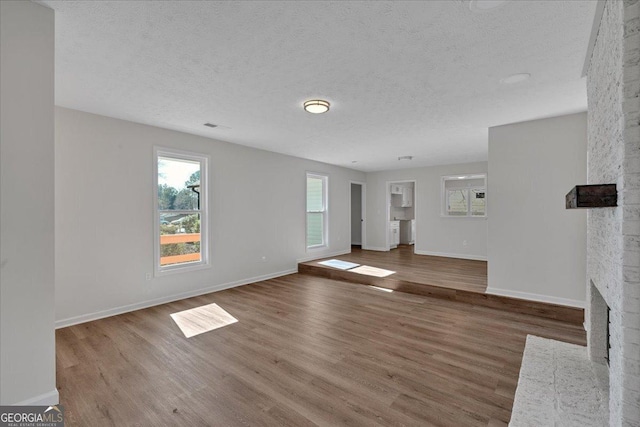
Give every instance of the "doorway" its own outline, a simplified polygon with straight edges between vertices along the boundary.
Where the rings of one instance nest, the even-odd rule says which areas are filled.
[[[365,235],[366,231],[365,224],[365,211],[366,207],[365,198],[365,184],[361,182],[350,181],[350,213],[351,245],[364,248],[365,244]]]
[[[417,181],[414,179],[410,180],[386,181],[386,215],[387,221],[385,229],[381,230],[386,233],[386,246],[387,250],[395,249],[402,245],[413,246],[412,250],[415,254],[416,242],[417,195]]]

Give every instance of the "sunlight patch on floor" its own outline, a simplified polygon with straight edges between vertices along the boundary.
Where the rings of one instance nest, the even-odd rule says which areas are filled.
[[[365,275],[377,277],[386,277],[396,273],[395,271],[388,270],[380,268],[363,265],[349,270],[349,272],[352,272]]]
[[[391,289],[379,287],[371,285],[368,285],[369,287],[379,291],[382,291],[390,293],[394,291]]]
[[[359,266],[360,264],[334,259],[330,259],[332,260],[329,260],[318,262],[318,264],[335,268],[343,270],[347,270],[352,269]]]
[[[188,338],[210,331],[238,322],[238,320],[216,304],[210,304],[179,312],[171,314],[170,315],[182,332]]]

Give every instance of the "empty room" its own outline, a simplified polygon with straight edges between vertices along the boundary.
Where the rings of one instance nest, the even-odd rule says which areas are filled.
[[[95,426],[622,426],[640,426],[640,4],[638,0],[249,1],[8,1],[0,2],[0,425]]]

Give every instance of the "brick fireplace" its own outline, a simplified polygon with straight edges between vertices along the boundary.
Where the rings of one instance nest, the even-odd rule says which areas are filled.
[[[588,213],[587,261],[588,269],[586,326],[590,359],[599,363],[606,363],[607,345],[609,341],[609,409],[611,426],[640,426],[640,0],[606,0],[600,22],[596,24],[598,30],[587,73],[588,111],[588,184],[618,184],[618,207],[590,209]]]

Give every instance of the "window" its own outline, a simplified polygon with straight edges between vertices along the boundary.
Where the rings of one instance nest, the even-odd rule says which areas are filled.
[[[306,223],[306,230],[307,248],[313,248],[327,246],[327,186],[328,176],[307,173],[307,195],[306,210],[307,214]]]
[[[477,175],[447,176],[442,176],[442,215],[453,217],[486,217],[486,174],[479,174]]]
[[[156,273],[195,267],[208,264],[207,219],[207,193],[206,189],[208,157],[179,151],[155,148],[155,179],[156,183],[155,200],[155,243]]]

